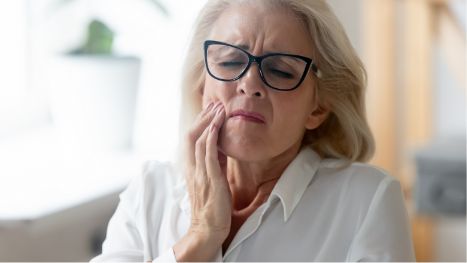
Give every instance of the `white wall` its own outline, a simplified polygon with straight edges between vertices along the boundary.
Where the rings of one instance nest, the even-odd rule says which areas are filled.
[[[363,40],[362,24],[363,0],[328,0],[329,5],[330,5],[340,20],[345,29],[352,44],[360,56],[363,56],[363,49],[362,38]]]

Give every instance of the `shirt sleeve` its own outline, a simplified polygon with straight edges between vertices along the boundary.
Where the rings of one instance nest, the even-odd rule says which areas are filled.
[[[120,195],[120,201],[114,214],[108,224],[106,238],[102,246],[102,253],[90,261],[93,262],[113,261],[118,262],[145,262],[149,261],[158,262],[176,262],[175,256],[171,248],[161,252],[155,260],[147,253],[147,242],[144,241],[148,234],[145,226],[146,222],[143,218],[142,212],[144,204],[143,200],[144,191],[146,182],[144,178],[147,174],[147,163],[146,165],[143,174],[133,179],[125,190]]]
[[[141,187],[140,178],[134,178],[124,192],[120,194],[120,201],[116,210],[109,222],[107,228],[106,238],[102,246],[102,254],[92,259],[91,262],[110,261],[138,261],[140,262],[144,260],[143,247],[141,235],[140,231],[137,226],[136,217],[139,204],[138,203],[139,198],[136,190]]]
[[[168,249],[162,253],[155,259],[151,262],[157,263],[162,262],[177,262],[175,256],[174,252],[172,248],[170,248]]]
[[[399,182],[388,176],[379,185],[377,190],[369,207],[368,212],[352,243],[347,259],[347,261],[415,261],[410,226],[406,209],[405,208],[403,196]]]

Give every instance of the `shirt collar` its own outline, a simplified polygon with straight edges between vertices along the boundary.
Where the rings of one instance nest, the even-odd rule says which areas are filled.
[[[284,221],[287,221],[300,200],[319,167],[321,160],[319,155],[309,147],[304,147],[287,167],[274,187],[268,199],[267,204],[268,207],[277,197],[281,202],[283,207],[284,217]],[[183,179],[179,181],[176,193],[181,191],[185,194],[179,195],[178,199],[181,209],[187,214],[191,214],[190,202],[186,188],[185,180]]]
[[[295,158],[288,166],[279,179],[269,197],[268,202],[271,203],[275,198],[279,198],[283,207],[284,217],[284,221],[287,221],[302,197],[315,174],[318,169],[321,159],[319,155],[309,147],[304,147]]]

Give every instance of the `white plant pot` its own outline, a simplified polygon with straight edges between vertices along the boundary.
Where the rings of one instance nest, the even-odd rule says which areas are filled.
[[[51,113],[55,125],[65,146],[73,150],[113,151],[128,150],[132,147],[132,137],[135,118],[136,102],[138,90],[141,63],[140,59],[133,57],[95,56],[74,55],[55,57],[49,65],[48,91]]]

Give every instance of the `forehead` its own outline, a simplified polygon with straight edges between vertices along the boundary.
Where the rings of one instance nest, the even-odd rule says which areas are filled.
[[[251,52],[258,51],[262,53],[271,52],[281,52],[308,55],[312,55],[312,41],[305,24],[298,16],[287,8],[273,7],[262,4],[258,1],[252,1],[251,3],[233,4],[223,11],[215,23],[210,33],[209,38],[215,40],[221,41],[236,45],[242,46]]]

